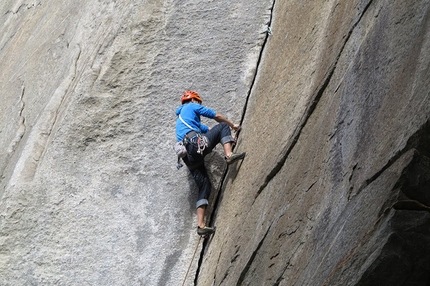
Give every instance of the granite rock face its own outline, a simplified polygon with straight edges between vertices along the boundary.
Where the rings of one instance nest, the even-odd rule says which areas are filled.
[[[184,89],[194,89],[202,95],[206,104],[235,121],[240,121],[270,19],[271,1],[111,1],[77,1],[9,0],[1,2],[0,65],[1,104],[0,109],[0,174],[0,285],[181,285],[197,242],[195,212],[196,190],[192,179],[185,168],[176,171],[176,159],[173,151],[175,112]],[[215,189],[226,165],[217,163],[212,168]],[[187,284],[192,283],[197,267],[197,258],[187,278]]]
[[[429,52],[430,42],[429,1],[295,1],[277,2],[274,7],[272,34],[265,45],[255,84],[251,92],[238,148],[248,152],[246,160],[229,171],[213,222],[217,225],[217,232],[206,248],[199,281],[203,285],[426,285],[430,282],[428,242],[430,238],[428,188],[429,169],[430,65]]]
[[[400,1],[208,1],[79,1],[7,0],[0,3],[2,25],[0,29],[0,147],[0,285],[219,285],[394,285],[429,285],[429,250],[430,88],[430,2],[426,0]],[[208,222],[217,226],[216,234],[202,244],[195,232],[195,212],[196,187],[186,168],[176,170],[176,159],[173,153],[175,110],[184,89],[194,89],[202,95],[204,103],[244,126],[235,150],[248,152],[245,159],[226,168],[220,148],[207,157],[213,186]]]

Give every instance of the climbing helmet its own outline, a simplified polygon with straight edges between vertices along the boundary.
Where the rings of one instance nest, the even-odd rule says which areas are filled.
[[[195,99],[201,103],[202,103],[202,100],[198,93],[194,91],[188,90],[184,92],[181,97],[181,102],[182,104],[192,99]]]

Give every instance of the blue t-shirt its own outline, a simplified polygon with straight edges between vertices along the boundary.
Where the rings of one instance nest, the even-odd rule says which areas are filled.
[[[205,133],[209,130],[208,126],[201,124],[200,116],[203,116],[212,119],[216,117],[216,112],[211,109],[196,103],[191,102],[182,105],[176,109],[176,115],[180,114],[182,119],[196,131],[196,132]],[[180,120],[178,115],[176,122],[176,135],[177,141],[181,141],[188,132],[193,131],[188,127]]]

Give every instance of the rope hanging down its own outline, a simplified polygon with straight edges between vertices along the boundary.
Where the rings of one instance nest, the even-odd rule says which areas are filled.
[[[192,264],[194,260],[198,247],[200,244],[200,243],[202,236],[199,236],[199,239],[194,251],[193,255],[188,268],[182,284],[182,286],[184,286],[188,275]]]

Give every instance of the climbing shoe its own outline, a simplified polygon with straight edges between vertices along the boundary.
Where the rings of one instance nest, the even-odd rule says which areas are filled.
[[[198,226],[197,229],[197,234],[203,236],[205,236],[211,234],[215,232],[215,227],[211,228],[213,227],[208,227],[206,226],[202,227],[202,228]]]
[[[230,164],[237,160],[242,159],[245,157],[246,153],[247,152],[242,152],[244,153],[232,153],[230,157],[226,157],[226,160],[227,164]]]

